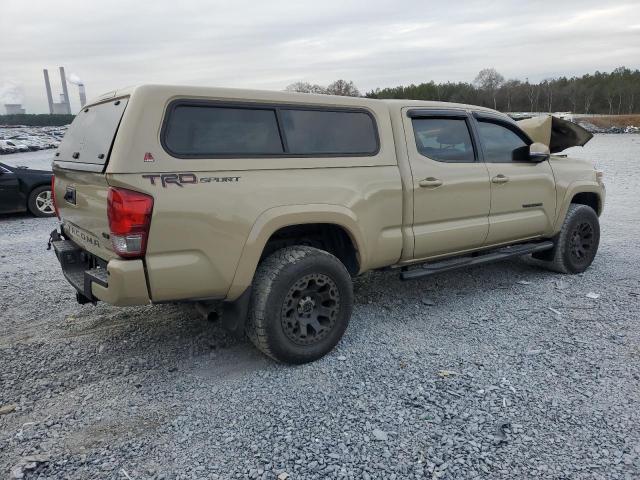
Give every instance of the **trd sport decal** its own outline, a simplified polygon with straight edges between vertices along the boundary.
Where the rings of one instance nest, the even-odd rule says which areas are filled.
[[[198,178],[194,173],[180,173],[176,174],[150,174],[142,175],[142,177],[150,180],[151,185],[161,184],[164,189],[169,185],[176,185],[179,187],[183,187],[184,185],[188,185],[200,183],[231,183],[238,182],[240,178],[239,176],[231,177],[202,177]]]

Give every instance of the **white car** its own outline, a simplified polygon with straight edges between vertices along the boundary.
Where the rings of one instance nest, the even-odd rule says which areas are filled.
[[[13,143],[6,140],[0,140],[0,153],[14,153],[19,151],[18,149]]]
[[[2,140],[3,143],[10,147],[14,147],[16,152],[17,151],[22,152],[26,152],[30,150],[28,146],[22,143],[16,143],[12,140]]]

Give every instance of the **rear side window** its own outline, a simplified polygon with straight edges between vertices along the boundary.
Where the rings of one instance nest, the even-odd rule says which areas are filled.
[[[444,162],[461,163],[470,163],[476,161],[471,137],[465,120],[452,118],[415,118],[412,120],[417,149],[423,155],[431,159]]]
[[[365,112],[349,112],[314,110],[281,109],[281,116],[289,153],[306,155],[323,154],[349,155],[360,154],[370,155],[377,151],[377,138],[372,118]]]
[[[491,163],[508,163],[514,161],[527,161],[529,157],[528,152],[529,152],[528,145],[522,138],[510,129],[500,124],[480,120],[478,123],[478,130],[484,153],[485,161]]]
[[[231,108],[221,107],[178,105],[171,113],[165,134],[165,143],[168,150],[184,156],[207,155],[278,154],[284,151],[278,128],[275,111],[270,109]]]
[[[274,105],[261,105],[255,108],[246,104],[241,105],[179,102],[169,106],[162,136],[163,147],[172,155],[180,158],[243,157],[276,156],[280,157],[323,156],[369,156],[378,153],[379,145],[376,125],[372,116],[365,110],[309,108]]]

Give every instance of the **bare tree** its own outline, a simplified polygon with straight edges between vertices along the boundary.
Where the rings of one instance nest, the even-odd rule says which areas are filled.
[[[493,68],[486,68],[481,70],[475,78],[474,83],[482,90],[483,90],[489,94],[493,101],[494,109],[497,109],[497,92],[499,88],[504,82],[504,77]]]
[[[440,84],[436,84],[435,87],[437,98],[438,101],[441,101],[442,96],[441,93],[441,86]]]
[[[576,81],[571,80],[568,88],[569,98],[572,108],[572,112],[577,113],[577,108],[579,92],[579,89]]]
[[[588,115],[594,95],[594,91],[593,88],[590,88],[585,90],[584,97],[584,113]]]
[[[530,104],[530,112],[538,112],[538,104],[540,91],[537,84],[530,84],[527,79],[526,83],[527,89],[527,96],[529,100]]]
[[[610,87],[607,87],[606,91],[605,89],[605,96],[609,109],[608,114],[612,116],[613,110],[613,103],[615,95],[615,94],[614,90]]]
[[[545,79],[541,85],[544,90],[546,97],[547,102],[546,103],[546,108],[548,113],[552,113],[553,99],[553,79]]]
[[[339,79],[329,85],[326,89],[326,94],[345,96],[351,96],[356,97],[360,96],[360,92],[352,81],[348,81],[341,79]]]
[[[506,101],[506,111],[511,113],[512,109],[512,99],[520,83],[518,80],[512,79],[507,81],[503,84],[501,88],[504,92],[504,96]]]
[[[630,72],[626,67],[618,67],[612,72],[613,78],[612,83],[616,94],[618,98],[617,113],[619,116],[622,112],[623,98],[625,91],[625,78],[629,76]]]
[[[320,85],[301,81],[293,83],[285,87],[285,91],[302,93],[325,94],[347,96],[360,96],[360,92],[352,81],[348,81],[339,79],[329,85],[327,88]]]
[[[312,84],[308,82],[299,81],[291,84],[285,87],[285,91],[292,92],[306,93],[325,94],[327,93],[326,88],[316,84]]]

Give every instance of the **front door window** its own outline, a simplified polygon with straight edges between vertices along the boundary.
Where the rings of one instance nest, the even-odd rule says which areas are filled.
[[[528,144],[518,135],[510,129],[500,124],[484,121],[478,121],[478,129],[481,141],[483,145],[485,156],[485,161],[493,163],[510,163],[514,161],[528,161]]]

